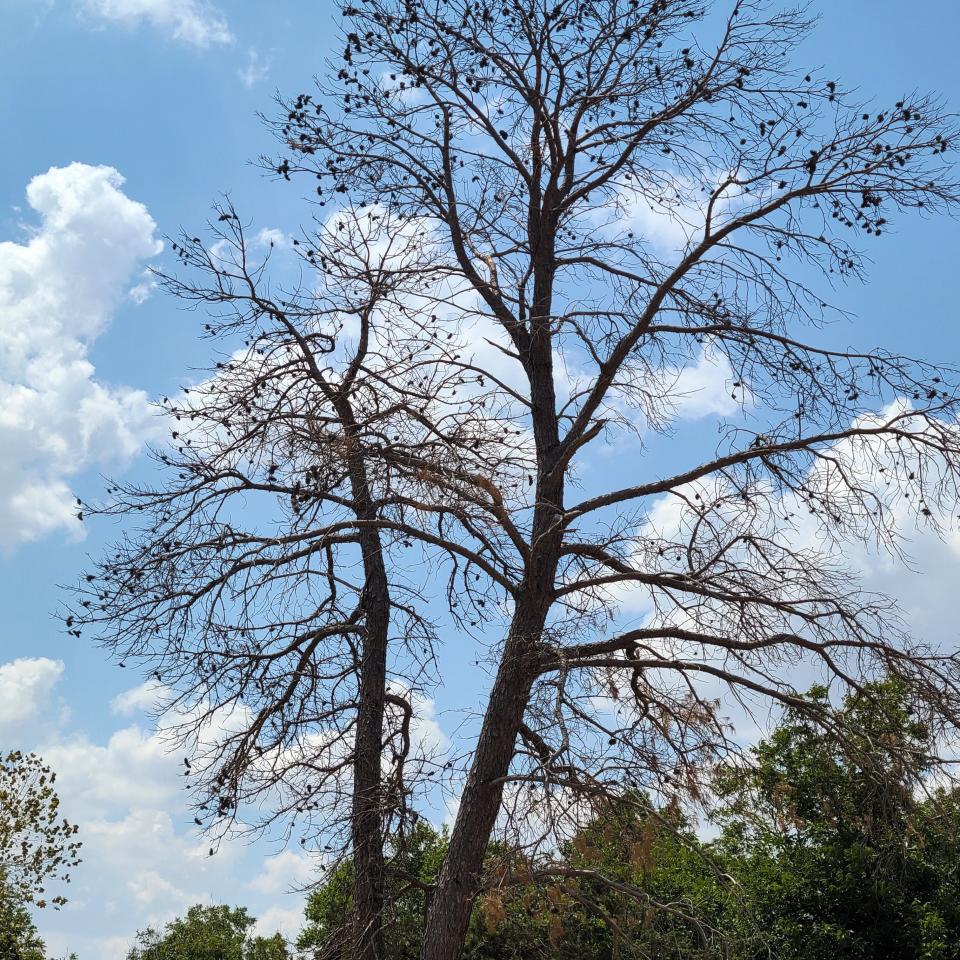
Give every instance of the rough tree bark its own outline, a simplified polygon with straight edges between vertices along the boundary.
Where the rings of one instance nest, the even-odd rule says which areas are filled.
[[[353,452],[350,456],[350,480],[358,519],[363,524],[357,536],[363,559],[364,581],[361,603],[364,613],[353,768],[354,772],[351,831],[354,866],[354,915],[352,919],[355,956],[360,960],[380,960],[384,955],[383,927],[384,890],[382,767],[388,649],[392,607],[382,545],[376,525],[377,511],[371,492],[362,455]],[[346,424],[349,449],[356,450],[360,444],[355,419],[347,401],[340,401],[340,414]]]

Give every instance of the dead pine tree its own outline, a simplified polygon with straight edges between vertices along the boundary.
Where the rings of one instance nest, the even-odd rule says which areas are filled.
[[[188,235],[173,243],[182,275],[158,275],[164,286],[183,301],[205,306],[205,333],[226,350],[202,380],[160,406],[171,427],[170,444],[154,453],[168,481],[160,487],[116,485],[103,505],[83,504],[86,513],[136,517],[140,524],[82,582],[66,627],[78,637],[86,625],[122,660],[149,665],[172,736],[187,748],[184,773],[196,797],[197,822],[218,838],[235,829],[258,831],[297,825],[302,845],[349,853],[355,870],[354,916],[347,919],[355,957],[383,957],[384,837],[407,830],[415,818],[409,783],[430,777],[436,760],[413,743],[414,699],[431,666],[433,630],[393,553],[408,551],[413,534],[423,540],[423,523],[409,529],[426,471],[458,468],[458,450],[476,445],[476,431],[468,425],[440,432],[433,419],[463,384],[461,371],[436,359],[450,355],[431,318],[419,321],[418,292],[436,279],[423,226],[395,221],[381,210],[346,212],[290,245],[322,282],[276,292],[267,277],[274,241],[250,240],[234,207],[218,205],[210,244]],[[390,660],[404,682],[388,683]],[[479,402],[453,400],[460,414]]]
[[[765,3],[395,3],[372,0],[346,6],[342,62],[315,98],[297,97],[277,127],[290,149],[277,168],[283,177],[317,176],[324,201],[377,199],[402,215],[428,218],[443,239],[451,271],[475,293],[477,320],[497,329],[519,372],[518,424],[528,432],[535,470],[531,496],[507,528],[510,616],[426,929],[425,959],[456,957],[483,877],[483,854],[504,807],[505,786],[527,783],[541,791],[534,807],[510,800],[512,812],[544,816],[551,795],[593,797],[639,779],[662,790],[695,785],[711,757],[730,746],[701,680],[710,678],[729,691],[787,703],[796,699],[784,663],[812,657],[844,684],[877,669],[908,676],[917,698],[951,721],[955,714],[955,665],[950,657],[929,658],[896,632],[883,602],[860,595],[820,550],[792,545],[799,510],[833,536],[892,539],[889,506],[908,490],[924,518],[956,493],[955,393],[947,372],[880,352],[833,351],[803,337],[828,311],[814,274],[837,280],[860,275],[862,243],[883,234],[889,216],[906,208],[948,208],[958,197],[945,155],[955,131],[934,100],[915,96],[880,107],[862,107],[829,76],[811,74],[792,62],[792,50],[811,25],[803,15]],[[648,479],[570,499],[568,479],[595,444],[615,441],[638,418],[654,426],[670,418],[670,377],[704,346],[730,364],[734,392],[750,399],[753,425],[734,427],[715,456],[666,476],[637,458]],[[617,601],[630,589],[648,594],[653,612],[642,627],[597,637],[615,618]],[[633,716],[610,725],[588,706],[604,677],[633,700]],[[676,249],[668,252],[635,223],[649,209],[675,226]],[[666,495],[681,505],[675,530],[656,531],[649,521],[650,504]],[[476,374],[489,382],[497,364],[475,354]],[[558,395],[558,362],[577,372]]]
[[[167,490],[122,490],[112,510],[155,518],[95,574],[70,624],[90,624],[116,653],[154,664],[202,748],[195,778],[232,809],[270,798],[270,817],[332,826],[353,807],[352,853],[364,862],[438,779],[426,755],[410,760],[411,691],[426,688],[432,624],[442,599],[451,623],[486,647],[495,672],[470,748],[443,770],[460,803],[426,920],[423,960],[455,960],[477,899],[535,881],[577,900],[580,880],[628,893],[598,868],[570,872],[552,852],[606,802],[645,794],[671,805],[700,799],[714,764],[741,753],[724,715],[789,705],[843,745],[857,742],[832,703],[870,678],[894,676],[937,733],[954,730],[960,709],[956,658],[910,637],[888,599],[863,592],[843,561],[843,544],[866,541],[897,551],[902,504],[933,527],[950,521],[960,468],[955,372],[881,350],[837,348],[824,333],[830,285],[862,277],[866,245],[880,241],[896,214],[950,210],[959,198],[950,163],[955,120],[930,96],[864,106],[834,78],[797,65],[794,50],[812,23],[777,3],[613,0],[548,4],[367,0],[343,6],[343,51],[315,92],[284,102],[275,126],[283,151],[270,165],[280,179],[310,184],[323,215],[298,244],[304,286],[273,298],[228,209],[213,248],[186,238],[180,252],[209,282],[169,281],[176,293],[231,310],[248,344],[170,413],[190,423],[190,446],[167,458]],[[678,448],[675,463],[649,455],[650,437],[677,424],[684,370],[694,362],[722,370],[737,408],[709,456]],[[379,957],[376,865],[369,895],[357,895],[357,957]],[[258,492],[293,511],[236,518],[236,503]],[[586,471],[614,444],[628,469]],[[836,697],[812,702],[799,695],[815,674]],[[494,836],[518,852],[508,864],[486,860]],[[364,637],[390,664],[364,674]],[[366,563],[367,531],[376,531],[377,570]],[[389,612],[384,643],[370,630],[381,610]],[[949,770],[949,757],[929,756],[923,764]],[[364,688],[378,703],[364,722]],[[639,911],[657,907],[634,890]]]

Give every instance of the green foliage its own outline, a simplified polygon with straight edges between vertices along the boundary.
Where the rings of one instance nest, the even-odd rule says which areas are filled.
[[[671,824],[638,798],[630,798],[607,810],[570,843],[556,860],[532,865],[509,849],[495,846],[486,860],[487,890],[477,899],[463,955],[464,960],[499,960],[503,958],[556,958],[560,960],[600,960],[646,954],[666,958],[702,958],[716,956],[708,916],[715,914],[724,889],[702,852],[700,844],[675,815]],[[424,888],[436,880],[447,847],[446,836],[421,823],[403,842],[390,849],[387,917],[385,927],[388,960],[416,960],[421,946],[427,895]],[[298,947],[319,960],[350,960],[343,925],[349,920],[353,869],[348,861],[332,873],[325,884],[310,895],[305,911],[308,923],[298,941]],[[600,877],[611,878],[621,886],[615,890]],[[670,909],[656,909],[660,903],[670,903]]]
[[[745,902],[764,933],[744,955],[749,959],[772,955],[788,960],[912,958],[943,960],[960,957],[960,888],[955,868],[960,850],[956,796],[917,800],[931,744],[929,730],[911,714],[904,689],[892,681],[867,686],[861,695],[848,698],[842,709],[841,728],[850,731],[843,744],[825,736],[796,714],[788,715],[778,729],[755,749],[755,769],[723,771],[716,786],[723,803],[717,815],[725,830],[715,849],[741,883]],[[814,690],[811,696],[824,701],[824,691]]]
[[[128,954],[128,960],[288,960],[289,956],[285,942],[279,933],[269,938],[250,936],[250,930],[256,921],[241,907],[195,905],[189,909],[186,917],[177,919],[168,924],[162,932],[150,929],[138,932],[135,945]]]
[[[893,682],[870,685],[842,706],[836,727],[846,732],[841,743],[796,713],[788,713],[778,728],[755,748],[751,767],[720,770],[715,786],[720,837],[703,843],[674,808],[656,810],[640,796],[608,805],[552,859],[531,864],[514,851],[496,847],[487,855],[485,891],[476,902],[463,960],[624,960],[643,957],[679,960],[960,960],[960,795],[942,793],[924,800],[920,787],[929,771],[930,731],[910,712],[906,691]],[[422,824],[404,844],[391,850],[386,960],[417,960],[428,887],[436,878],[446,849],[446,837]],[[350,914],[352,867],[346,862],[309,898],[306,911],[308,923],[297,945],[319,960],[349,960],[341,927]],[[813,690],[810,697],[828,710],[825,691]]]
[[[46,960],[45,946],[39,935],[28,910],[23,903],[16,899],[7,887],[0,883],[0,957],[4,960]]]
[[[79,864],[80,842],[75,839],[78,828],[59,816],[59,799],[54,789],[56,774],[36,755],[13,751],[0,759],[0,877],[14,903],[35,905],[42,908],[49,904],[58,907],[67,901],[64,896],[47,897],[46,884],[52,880],[70,883],[70,870]]]
[[[40,936],[27,906],[13,895],[11,889],[0,880],[0,960],[47,960],[45,943]],[[61,960],[77,960],[75,953]]]
[[[425,887],[435,880],[446,851],[446,837],[421,822],[405,838],[393,840],[388,850],[389,877],[385,923],[385,934],[390,960],[416,960],[419,954],[426,903]],[[349,960],[349,941],[345,928],[352,911],[353,865],[348,860],[333,871],[325,884],[313,892],[308,899],[305,911],[307,924],[297,941],[297,947],[325,960]]]

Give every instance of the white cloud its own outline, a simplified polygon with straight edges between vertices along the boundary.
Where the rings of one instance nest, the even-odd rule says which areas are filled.
[[[695,496],[699,504],[713,504],[713,525],[732,534],[747,528],[762,538],[768,536],[795,551],[817,558],[817,566],[824,575],[831,571],[851,591],[862,589],[868,595],[890,597],[894,602],[891,622],[897,616],[915,640],[944,651],[955,651],[960,643],[953,598],[960,569],[960,506],[949,483],[940,492],[931,480],[942,466],[937,456],[926,454],[922,466],[900,447],[870,436],[843,440],[831,446],[830,455],[807,473],[803,489],[829,494],[844,525],[826,528],[819,513],[811,512],[803,496],[790,492],[778,498],[768,486],[769,500],[756,496],[749,511],[745,511],[738,495],[731,500],[731,490],[726,481],[716,477],[687,485],[652,502],[641,533],[654,541],[687,544],[698,528],[707,539],[706,526],[697,524],[700,509],[691,507]],[[921,437],[928,429],[920,419],[907,416],[911,408],[905,403],[895,403],[879,413],[861,418],[868,423],[896,422],[900,430]],[[623,613],[641,617],[653,616],[652,595],[645,589],[628,588],[617,595]],[[797,660],[788,679],[799,688],[822,679],[819,660],[803,665]],[[860,510],[857,499],[865,492],[878,497],[885,509]],[[919,512],[923,504],[942,522],[940,530]],[[916,476],[929,475],[922,504]],[[851,493],[843,477],[856,477],[858,493]],[[701,549],[716,549],[715,545],[703,544]]]
[[[435,757],[445,754],[451,746],[451,741],[441,726],[436,714],[436,705],[434,700],[421,694],[402,691],[409,699],[413,712],[410,734],[414,752],[427,757]],[[402,685],[393,680],[392,685],[394,689]]]
[[[59,780],[70,795],[70,808],[76,816],[100,818],[131,809],[165,809],[177,798],[180,770],[162,737],[134,725],[114,732],[104,744],[97,744],[84,735],[74,735],[64,741],[44,747],[44,757],[58,773]]]
[[[156,281],[148,269],[143,273],[140,281],[130,288],[128,295],[129,299],[138,305],[146,301],[157,287]]]
[[[674,253],[683,249],[689,241],[695,230],[690,221],[695,222],[688,209],[682,208],[676,211],[665,205],[652,200],[636,200],[628,208],[626,221],[635,232],[662,252]]]
[[[62,677],[64,666],[62,661],[45,658],[22,658],[0,665],[0,740],[12,745],[14,736],[23,730],[36,724],[43,714],[49,713],[51,706],[51,696],[55,687]]]
[[[127,886],[139,904],[152,905],[163,901],[174,902],[178,904],[189,904],[189,897],[180,889],[160,875],[156,870],[147,870],[134,875],[128,882]]]
[[[261,228],[255,236],[254,241],[257,246],[269,248],[274,247],[283,248],[290,245],[290,239],[282,230],[275,228]]]
[[[873,491],[886,502],[885,526],[903,553],[896,553],[878,547],[875,543],[851,538],[832,546],[824,543],[817,523],[798,497],[787,497],[784,510],[793,514],[797,543],[812,549],[833,550],[833,556],[855,572],[867,590],[893,597],[912,636],[936,648],[955,650],[960,646],[960,631],[954,609],[954,596],[960,569],[960,503],[955,501],[949,483],[939,494],[932,484],[923,499],[942,525],[939,531],[920,514],[919,487],[913,478],[926,473],[929,481],[943,465],[937,456],[926,454],[922,468],[919,460],[902,459],[874,437],[843,441],[833,446],[835,459],[856,475],[864,488]],[[837,491],[838,469],[822,465],[810,474],[810,486]],[[902,400],[863,420],[882,422],[910,409],[909,404]],[[911,419],[900,420],[901,428],[910,432],[925,433],[922,422]]]
[[[285,851],[265,860],[263,871],[249,883],[249,888],[264,894],[274,896],[286,893],[304,886],[312,879],[317,867],[317,862],[311,857],[291,851]]]
[[[254,932],[269,936],[278,931],[293,940],[303,923],[304,887],[317,878],[323,855],[313,856],[298,849],[267,852],[267,846],[227,841],[217,845],[217,856],[209,856],[210,841],[199,834],[182,787],[185,781],[182,754],[169,754],[168,728],[162,723],[155,729],[132,723],[114,731],[104,740],[73,729],[34,745],[57,772],[57,784],[65,817],[79,824],[83,863],[74,873],[70,904],[56,916],[40,916],[42,932],[55,949],[78,951],[83,960],[122,960],[137,929],[161,926],[195,903],[236,903],[247,906],[258,921]],[[412,693],[415,719],[411,732],[415,752],[435,754],[450,744],[437,722],[433,701]],[[120,694],[110,703],[114,713],[130,713],[151,708],[164,689],[148,681]],[[13,674],[0,668],[0,677]]]
[[[810,513],[803,497],[790,493],[780,497],[769,482],[746,504],[726,478],[714,477],[690,483],[652,502],[637,535],[634,562],[639,570],[671,568],[671,554],[683,554],[688,543],[695,543],[694,555],[722,557],[722,563],[751,565],[757,558],[748,552],[735,556],[737,536],[749,532],[756,542],[764,542],[764,555],[775,560],[774,541],[804,556],[810,569],[827,579],[822,589],[855,605],[877,594],[893,599],[889,618],[891,643],[899,620],[915,640],[947,653],[957,650],[960,639],[953,599],[960,570],[960,529],[956,521],[959,505],[949,483],[940,493],[928,486],[924,501],[935,515],[942,515],[944,527],[939,531],[922,517],[914,475],[937,476],[938,458],[928,454],[923,470],[896,444],[885,445],[873,436],[839,442],[830,449],[834,464],[842,464],[847,476],[856,476],[858,491],[872,490],[886,502],[884,530],[909,557],[883,547],[884,538],[870,534],[879,515],[872,509],[865,515],[856,509],[856,499],[844,492],[838,468],[823,461],[806,474],[805,490],[830,490],[839,504],[835,511],[845,526],[832,525],[829,536],[819,513]],[[610,591],[622,617],[633,625],[671,624],[701,627],[712,633],[738,629],[737,620],[720,604],[703,605],[695,611],[677,605],[668,594],[635,585]],[[779,711],[769,699],[742,690],[737,698],[720,679],[702,678],[694,683],[703,697],[722,701],[721,715],[732,727],[731,738],[742,746],[756,742],[779,718]],[[766,680],[801,690],[835,679],[819,658],[783,649],[765,659]],[[897,416],[900,429],[919,436],[934,429],[909,414],[909,404],[896,403],[877,414],[863,417],[866,422],[886,422]],[[716,664],[726,661],[724,653],[695,643],[663,640],[664,658],[713,659]],[[783,590],[785,598],[808,592],[799,573],[766,586],[767,591]],[[836,662],[856,676],[869,670],[865,662],[836,648],[830,652]],[[624,707],[624,702],[594,700],[594,706],[613,712]],[[735,672],[741,672],[751,661],[732,663]],[[710,521],[704,523],[701,511],[708,506]],[[662,550],[663,544],[675,544],[679,549]],[[711,528],[722,532],[714,542]],[[946,422],[940,429],[957,429]],[[799,572],[801,564],[786,565]]]
[[[27,189],[28,204],[40,217],[40,226],[30,229],[26,242],[0,241],[0,449],[0,549],[8,549],[63,528],[77,536],[82,530],[72,507],[68,479],[86,468],[122,462],[133,455],[158,424],[143,391],[99,383],[87,354],[90,344],[103,332],[129,288],[130,281],[162,247],[155,235],[156,226],[145,206],[122,193],[123,178],[114,168],[74,163],[34,177]]]
[[[232,43],[234,39],[223,14],[214,6],[201,0],[80,0],[80,9],[89,16],[130,27],[146,24],[179,41],[201,48]]]
[[[272,937],[278,930],[288,941],[294,941],[304,924],[304,916],[302,907],[294,907],[288,908],[275,906],[269,908],[260,915],[252,931],[255,936]]]
[[[675,262],[686,248],[702,235],[706,222],[710,197],[714,197],[711,218],[714,229],[740,211],[748,201],[757,199],[756,194],[749,194],[737,184],[735,172],[706,169],[697,177],[683,176],[668,169],[649,170],[645,182],[622,183],[612,194],[606,203],[590,209],[588,216],[600,231],[608,235],[622,236],[625,232],[646,244],[650,250],[667,262]]]
[[[730,387],[735,378],[727,356],[714,349],[706,347],[700,351],[695,362],[676,371],[668,371],[667,381],[673,380],[667,393],[676,416],[685,419],[695,419],[711,416],[729,416],[738,411],[742,401],[734,398]]]
[[[389,70],[384,70],[379,77],[379,86],[386,92],[403,103],[409,105],[427,102],[428,96],[420,87],[414,86],[410,79]]]
[[[159,927],[182,914],[194,903],[234,900],[229,888],[231,871],[236,868],[235,858],[208,858],[200,842],[187,834],[167,811],[148,806],[127,811],[122,817],[99,816],[90,811],[74,814],[75,800],[70,783],[57,780],[65,811],[80,827],[83,863],[75,870],[70,902],[58,916],[40,916],[41,926],[53,928],[56,938],[43,928],[42,934],[52,945],[63,942],[85,960],[125,956],[137,930],[148,926]],[[165,802],[158,798],[157,807]]]
[[[267,79],[270,72],[270,59],[265,59],[254,49],[249,49],[247,56],[247,62],[245,66],[237,70],[237,75],[244,87],[251,89],[257,84]]]
[[[140,712],[149,712],[155,709],[163,698],[167,687],[153,680],[149,680],[116,696],[111,702],[111,708],[112,712],[123,715],[128,715]]]

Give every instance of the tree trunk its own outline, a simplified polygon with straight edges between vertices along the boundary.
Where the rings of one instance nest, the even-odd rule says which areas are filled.
[[[530,241],[534,256],[534,304],[529,325],[529,336],[517,343],[530,386],[530,407],[537,461],[537,480],[527,568],[516,598],[515,610],[485,714],[473,763],[465,785],[447,853],[428,912],[421,960],[457,960],[462,952],[475,899],[479,891],[485,854],[501,805],[504,782],[513,759],[516,741],[534,682],[541,669],[542,637],[552,600],[563,535],[564,469],[560,459],[559,422],[556,411],[551,330],[551,313],[555,224],[531,203]]]
[[[390,608],[385,574],[368,577],[365,590],[366,624],[362,650],[355,745],[354,782],[351,827],[354,868],[353,960],[383,960],[382,920],[384,901],[384,876],[381,798],[381,761],[384,715],[384,700]],[[378,542],[374,558],[364,563],[383,572],[383,561]]]
[[[364,564],[364,587],[361,601],[364,616],[353,767],[354,778],[351,820],[351,834],[354,870],[354,905],[352,921],[352,960],[382,960],[384,953],[383,939],[384,875],[382,816],[382,754],[391,602],[382,545],[379,534],[371,524],[376,515],[363,457],[354,446],[348,465],[357,518],[366,524],[360,528],[359,539]],[[339,399],[340,414],[352,438],[357,432],[352,410],[346,401]]]
[[[528,612],[517,610],[487,707],[474,761],[465,787],[443,867],[432,896],[426,924],[421,960],[457,960],[463,947],[491,833],[500,809],[504,778],[507,774],[514,754],[515,743],[537,670],[531,661],[543,627],[542,615],[538,620]]]
[[[504,783],[514,755],[515,745],[534,682],[542,667],[542,635],[552,600],[562,534],[558,519],[563,493],[562,472],[553,471],[556,444],[552,441],[542,459],[531,541],[540,547],[533,551],[527,573],[517,597],[517,604],[484,716],[474,761],[464,788],[445,861],[435,889],[426,923],[422,960],[456,960],[462,951],[475,898],[478,892],[486,851],[501,805]]]

